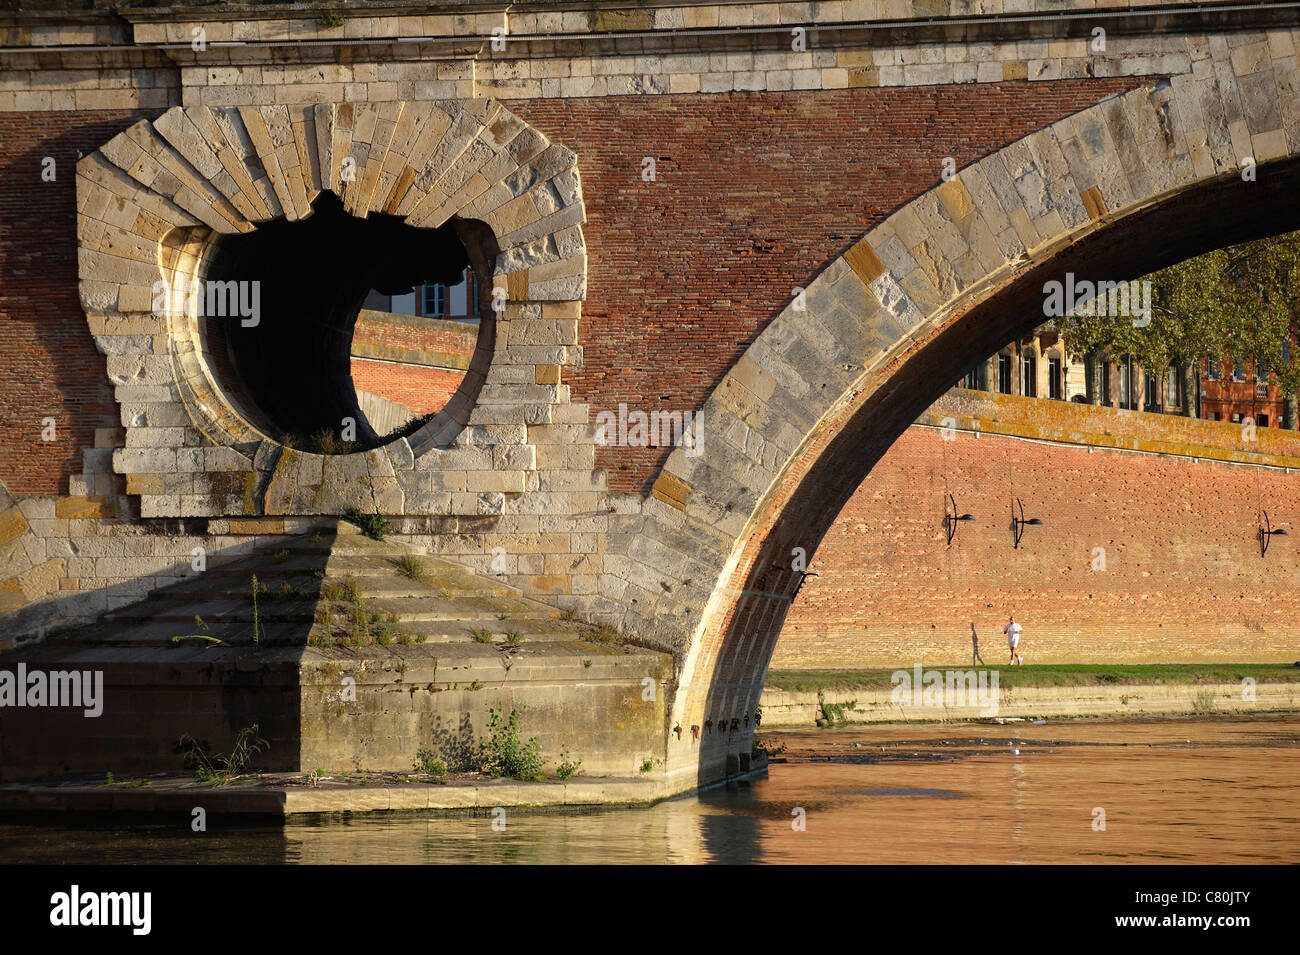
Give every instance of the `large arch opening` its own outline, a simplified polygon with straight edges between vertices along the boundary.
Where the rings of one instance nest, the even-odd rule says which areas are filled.
[[[971,362],[1044,323],[1044,283],[1064,280],[1067,273],[1083,278],[1127,281],[1223,246],[1300,229],[1300,207],[1294,198],[1300,186],[1300,159],[1272,163],[1256,182],[1229,175],[1184,190],[1130,215],[1120,217],[1018,271],[998,285],[982,288],[943,324],[919,336],[890,359],[811,438],[751,519],[732,575],[719,583],[731,597],[706,630],[679,715],[703,729],[698,750],[699,782],[704,783],[745,768],[766,670],[803,575],[791,569],[790,555],[801,547],[811,568],[818,547],[846,503],[901,434],[969,369]]]
[[[434,229],[410,227],[400,217],[375,213],[363,219],[349,214],[335,193],[325,191],[313,202],[313,215],[297,221],[277,219],[250,232],[216,238],[204,268],[205,289],[234,289],[243,308],[235,314],[228,308],[200,317],[200,336],[214,379],[234,408],[253,426],[284,445],[314,452],[335,453],[364,450],[420,427],[461,391],[477,391],[482,373],[466,374],[476,353],[491,354],[491,331],[477,300],[491,283],[474,281],[488,260],[476,246],[483,234],[468,221],[454,220]],[[442,379],[429,380],[420,366],[402,357],[423,352],[384,340],[394,327],[416,341],[446,333],[432,327],[440,321],[391,303],[426,299],[425,289],[457,288],[463,297],[467,284],[476,296],[472,309],[462,308],[463,331],[456,341],[459,364],[450,366]],[[354,379],[354,340],[363,311],[371,345],[364,360],[383,364],[383,373],[371,376],[420,410],[416,416],[392,412],[383,396],[359,389]]]

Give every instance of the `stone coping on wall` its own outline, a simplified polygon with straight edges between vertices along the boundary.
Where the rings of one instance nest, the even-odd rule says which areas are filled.
[[[1120,718],[1205,714],[1205,695],[1211,696],[1216,713],[1293,712],[1300,709],[1300,688],[1294,683],[1258,683],[1254,700],[1243,700],[1240,682],[1193,684],[1130,684],[1110,686],[1020,687],[1000,691],[996,719],[1107,717]],[[964,720],[994,722],[979,706],[943,707],[901,707],[892,700],[893,690],[873,688],[833,689],[821,693],[795,692],[766,687],[760,696],[764,728],[813,726],[822,713],[822,705],[841,706],[846,724]]]
[[[193,24],[204,24],[209,42],[331,41],[405,38],[486,40],[497,30],[512,38],[579,38],[591,35],[613,37],[690,31],[854,24],[929,23],[945,21],[1100,13],[1126,14],[1256,6],[1249,0],[1149,0],[1136,4],[1120,0],[822,0],[818,2],[720,2],[708,0],[631,3],[626,0],[592,0],[576,10],[571,3],[442,2],[424,5],[387,2],[353,3],[341,11],[334,3],[300,3],[274,8],[178,3],[147,7],[124,1],[113,12],[49,11],[30,3],[30,9],[0,16],[0,23],[12,22],[15,28],[0,36],[0,46],[54,48],[62,46],[103,45],[128,39],[137,44],[191,44]],[[120,26],[123,19],[131,26],[129,34]],[[326,19],[335,14],[341,23]]]
[[[1283,468],[1300,468],[1300,431],[1271,428],[1091,405],[1082,403],[992,393],[954,388],[917,419],[917,424],[958,431],[994,434],[1114,450],[1123,450]]]
[[[14,813],[80,812],[89,814],[120,813],[190,817],[195,798],[200,794],[210,815],[277,816],[336,813],[422,811],[441,813],[481,813],[506,806],[518,810],[570,807],[640,807],[707,787],[671,780],[656,772],[639,777],[577,776],[561,781],[521,781],[503,778],[433,783],[412,781],[396,785],[375,785],[384,776],[359,772],[344,781],[333,780],[316,787],[308,785],[305,774],[260,774],[223,786],[196,783],[191,777],[148,776],[148,786],[140,786],[134,777],[115,784],[72,782],[57,784],[0,783],[0,811]],[[745,772],[732,776],[730,782],[754,776],[767,770],[767,760],[756,755]]]
[[[707,6],[646,9],[657,25],[637,31],[626,17],[608,32],[592,32],[591,14],[578,12],[408,16],[398,13],[351,20],[333,31],[319,26],[319,20],[222,19],[205,7],[136,24],[137,38],[114,46],[0,47],[0,111],[383,102],[490,96],[505,99],[809,90],[1188,74],[1209,30],[1268,26],[1241,18],[1274,8],[1287,14],[1286,3],[1246,6],[1206,23],[1189,16],[1208,5],[1180,4],[1150,22],[1128,19],[1128,10],[1106,3],[1079,5],[1077,21],[1055,24],[1063,5],[1023,4],[1023,20],[1006,21],[1001,2],[953,10],[961,24],[942,26],[948,6],[886,4],[860,22],[854,3],[817,3],[814,17],[809,4],[721,5],[710,26],[672,26],[710,21]],[[1091,18],[1111,15],[1104,49],[1094,49]],[[189,46],[195,22],[182,16],[204,17],[205,45],[197,51]],[[931,25],[883,30],[879,28],[922,12]],[[500,50],[490,47],[491,29],[509,19],[508,40]],[[797,50],[786,24],[815,21]],[[762,18],[769,7],[777,12],[777,26],[749,24],[747,16]],[[178,38],[144,44],[139,35]],[[573,34],[555,34],[568,22]]]

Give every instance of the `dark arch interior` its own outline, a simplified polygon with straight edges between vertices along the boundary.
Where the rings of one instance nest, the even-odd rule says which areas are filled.
[[[357,316],[369,291],[400,295],[423,283],[457,283],[468,263],[468,255],[452,223],[433,229],[414,228],[393,215],[373,214],[364,220],[348,214],[335,194],[324,191],[314,204],[312,216],[300,221],[275,220],[250,233],[221,237],[205,275],[207,282],[260,282],[258,324],[246,328],[239,315],[206,315],[205,326],[218,380],[243,415],[271,436],[301,448],[326,431],[338,439],[346,418],[356,421],[356,449],[372,446],[380,440],[360,410],[350,371],[350,350]]]
[[[787,568],[792,547],[804,547],[809,560],[846,503],[899,436],[969,368],[973,356],[983,356],[1043,323],[1043,284],[1051,280],[1062,281],[1068,271],[1081,278],[1130,280],[1223,246],[1300,229],[1300,160],[1293,159],[1259,168],[1258,180],[1248,183],[1233,175],[1185,192],[1080,240],[1051,259],[1021,274],[890,364],[882,373],[884,383],[862,403],[808,469],[774,520],[760,529],[753,561],[721,640],[706,699],[706,715],[713,720],[746,715],[722,711],[727,687],[761,679],[768,663],[768,653],[749,653],[753,645],[781,630],[801,577]],[[706,737],[700,751],[701,782],[707,779],[706,765],[726,757],[726,737]]]

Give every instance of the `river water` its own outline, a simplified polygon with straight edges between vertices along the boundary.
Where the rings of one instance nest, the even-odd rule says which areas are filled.
[[[176,824],[126,827],[0,824],[0,862],[163,863],[955,863],[1300,863],[1300,714],[1270,717],[1173,719],[1141,722],[1069,721],[927,725],[886,724],[825,730],[763,732],[763,738],[786,748],[763,775],[647,808],[535,813],[507,810],[503,828],[489,816],[366,815],[295,820],[282,827],[214,828],[202,835]]]

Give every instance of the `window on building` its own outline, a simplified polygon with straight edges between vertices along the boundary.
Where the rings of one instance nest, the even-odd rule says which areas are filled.
[[[1232,376],[1234,380],[1241,381],[1245,379],[1244,368],[1244,356],[1235,356],[1232,361]]]
[[[454,320],[478,318],[479,313],[478,279],[471,269],[467,268],[460,282],[454,285],[438,284],[428,284],[420,287],[421,315]]]
[[[972,368],[965,374],[959,383],[959,387],[970,389],[978,389],[979,385],[979,381],[978,368]]]
[[[998,391],[1003,394],[1012,394],[1012,363],[1010,354],[1003,353],[998,355]]]
[[[1284,365],[1290,365],[1290,349],[1291,343],[1289,337],[1284,337],[1281,344],[1281,360]]]
[[[422,314],[428,316],[440,316],[444,314],[446,309],[446,286],[439,284],[422,286]]]
[[[1136,402],[1132,361],[1130,355],[1125,357],[1119,369],[1119,403],[1121,408],[1130,409],[1134,407]]]
[[[1232,412],[1230,420],[1234,423],[1240,423],[1241,419],[1241,414],[1237,412]]]
[[[1102,403],[1108,405],[1112,405],[1112,381],[1111,366],[1109,362],[1105,362],[1102,366]]]
[[[1207,358],[1207,378],[1211,380],[1217,380],[1219,377],[1219,360],[1213,357]]]
[[[1146,411],[1153,412],[1159,410],[1160,398],[1160,381],[1155,375],[1147,375],[1145,379],[1144,396],[1144,407]]]
[[[1181,383],[1180,376],[1176,366],[1171,366],[1167,375],[1166,402],[1167,407],[1181,407],[1182,403],[1180,399]]]
[[[1059,357],[1049,357],[1048,381],[1049,391],[1049,398],[1060,401],[1064,395],[1062,376],[1062,363]]]
[[[1269,426],[1269,418],[1267,414],[1262,413],[1257,415],[1257,425],[1265,428]]]
[[[1036,357],[1033,352],[1026,352],[1022,355],[1021,370],[1021,379],[1022,395],[1026,397],[1037,397],[1037,386]]]
[[[1214,421],[1218,421],[1218,413],[1213,411],[1207,411],[1206,414],[1206,420]]]

